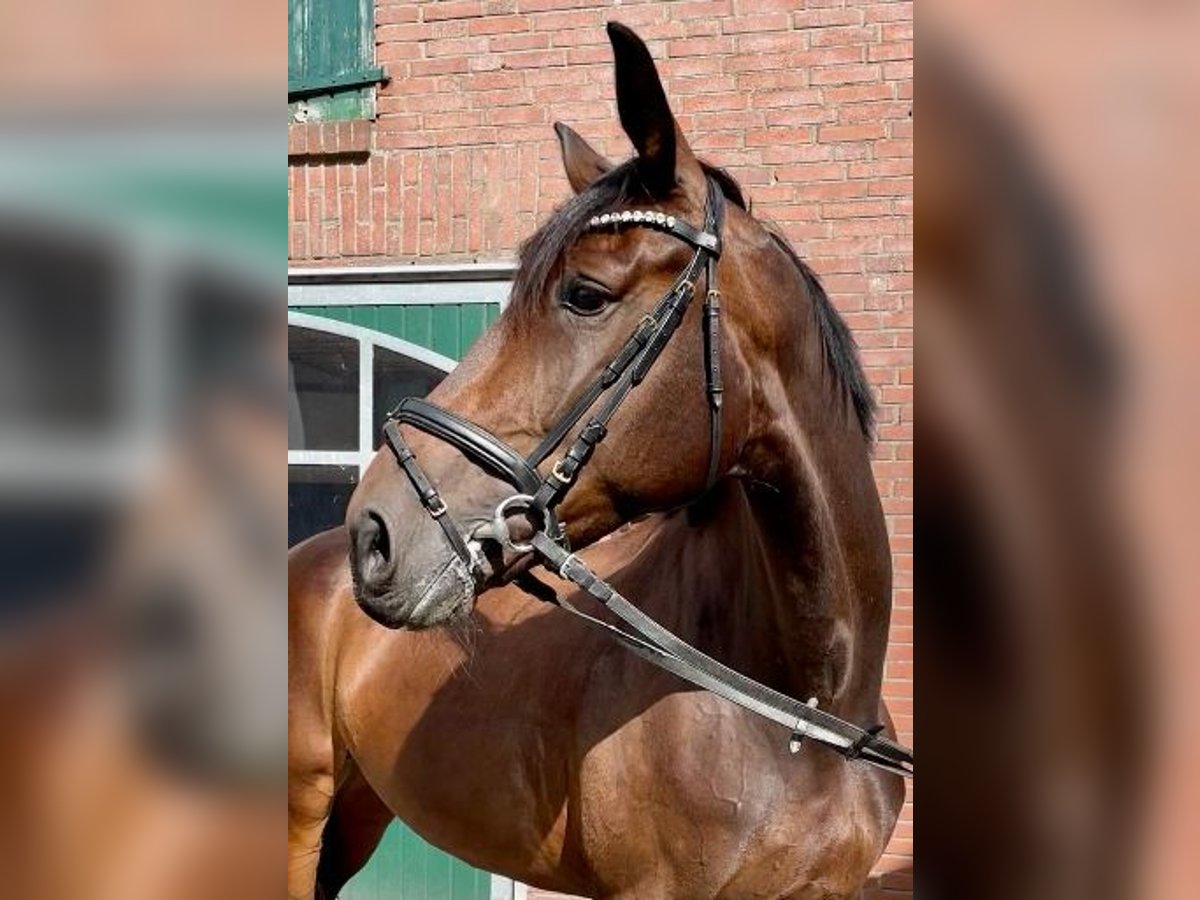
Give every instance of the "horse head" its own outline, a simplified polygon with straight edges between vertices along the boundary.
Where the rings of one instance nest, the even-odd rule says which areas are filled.
[[[803,366],[800,330],[812,326],[811,304],[777,302],[780,296],[806,296],[812,287],[786,246],[749,215],[733,180],[697,159],[671,112],[658,72],[645,44],[630,29],[615,23],[607,27],[615,58],[617,104],[621,125],[637,153],[616,166],[565,125],[555,125],[573,196],[522,246],[510,304],[504,315],[429,398],[440,411],[420,429],[400,415],[395,431],[369,466],[347,509],[351,564],[358,602],[371,617],[388,626],[427,627],[469,612],[479,592],[517,577],[535,561],[524,542],[534,530],[554,531],[574,548],[584,547],[639,516],[680,507],[701,498],[716,478],[735,472],[753,455],[758,469],[772,466],[769,437],[797,416],[790,374]],[[527,491],[544,502],[497,506],[514,495],[513,479],[474,458],[463,440],[445,442],[446,429],[461,435],[470,428],[473,424],[536,484]],[[616,393],[622,393],[607,418],[601,415]]]

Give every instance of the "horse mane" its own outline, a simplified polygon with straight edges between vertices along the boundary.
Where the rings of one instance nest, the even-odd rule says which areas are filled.
[[[558,274],[561,261],[567,250],[585,232],[592,217],[635,202],[652,202],[653,198],[638,176],[634,158],[609,170],[584,191],[572,197],[554,211],[548,220],[523,243],[518,252],[519,265],[512,289],[511,316],[527,319],[535,314],[538,302]],[[796,267],[808,292],[816,326],[821,338],[825,371],[830,374],[837,389],[850,399],[862,433],[870,442],[874,436],[875,401],[861,364],[856,343],[844,321],[830,300],[815,272],[804,262],[775,225],[762,223],[776,244]],[[700,161],[703,171],[715,180],[728,201],[749,213],[750,207],[738,182],[725,169]]]
[[[800,272],[810,297],[813,313],[822,342],[823,358],[827,372],[832,373],[836,385],[849,397],[862,432],[870,443],[874,438],[876,403],[869,382],[862,367],[856,342],[848,327],[828,296],[816,273],[804,262],[774,225],[765,225],[769,235]]]

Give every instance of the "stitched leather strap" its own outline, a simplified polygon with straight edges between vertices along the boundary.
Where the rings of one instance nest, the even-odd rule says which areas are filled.
[[[723,384],[721,368],[720,295],[716,280],[716,260],[710,257],[706,266],[706,294],[703,320],[704,326],[706,391],[710,409],[710,452],[709,465],[706,481],[706,490],[711,489],[718,478],[721,449],[723,394]]]
[[[478,581],[480,575],[479,563],[465,541],[453,517],[449,515],[444,501],[417,463],[415,455],[400,432],[397,421],[390,420],[385,423],[383,431],[385,439],[413,486],[422,504],[442,530],[450,546]]]
[[[513,448],[493,435],[471,422],[421,398],[410,397],[402,400],[389,416],[389,420],[412,425],[454,446],[489,474],[510,484],[521,492],[532,493],[542,481],[535,468]]]
[[[757,714],[792,730],[793,734],[816,741],[838,752],[848,759],[856,759],[905,777],[913,776],[912,752],[881,736],[882,727],[864,729],[827,712],[798,701],[741,674],[691,646],[643,613],[578,559],[539,533],[533,537],[534,547],[551,569],[601,603],[632,629],[633,633],[616,628],[584,613],[559,597],[557,603],[569,612],[605,629],[629,649],[653,664]]]

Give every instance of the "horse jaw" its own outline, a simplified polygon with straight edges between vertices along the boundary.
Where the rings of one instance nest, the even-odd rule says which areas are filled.
[[[359,606],[373,621],[392,629],[407,628],[411,630],[422,630],[468,616],[472,609],[475,597],[475,581],[463,561],[456,556],[451,556],[444,565],[430,576],[418,578],[410,590],[393,590],[381,595],[369,595],[355,583],[354,597]]]

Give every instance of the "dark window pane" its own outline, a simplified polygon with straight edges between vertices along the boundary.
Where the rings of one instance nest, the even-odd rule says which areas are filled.
[[[129,318],[129,287],[125,250],[106,239],[44,223],[6,216],[0,217],[0,435],[32,432],[78,436],[84,439],[102,438],[116,431],[127,405],[125,367],[137,359],[126,350],[122,328]]]
[[[358,475],[356,467],[322,466],[296,466],[289,466],[288,511],[289,547],[319,532],[342,525],[346,507],[357,482]]]
[[[22,502],[9,499],[0,505],[0,607],[0,630],[20,624],[23,616],[47,612],[56,607],[96,599],[95,586],[112,551],[113,535],[117,531],[118,511],[107,504],[82,501],[48,504],[35,501]]]
[[[290,325],[288,346],[290,379],[289,390],[289,450],[358,450],[359,376],[359,349],[357,340]]]
[[[408,396],[426,396],[447,374],[441,370],[398,353],[376,346],[374,352],[374,386],[375,408],[373,412],[373,425],[374,445],[377,449],[380,444],[380,435],[384,419],[400,400]]]

